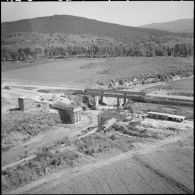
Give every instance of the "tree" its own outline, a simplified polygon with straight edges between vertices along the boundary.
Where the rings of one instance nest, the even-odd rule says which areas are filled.
[[[12,59],[16,61],[19,59],[19,52],[18,51],[14,51],[10,54],[12,55]]]
[[[19,55],[19,59],[22,61],[26,61],[27,59],[26,53],[23,51],[21,51]]]
[[[11,51],[7,48],[4,47],[1,52],[2,52],[2,56],[5,61],[7,61],[12,58],[11,53]]]

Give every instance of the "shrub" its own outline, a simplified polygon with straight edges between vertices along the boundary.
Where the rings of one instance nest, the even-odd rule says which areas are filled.
[[[87,106],[82,106],[82,110],[85,111],[87,110]]]
[[[110,137],[110,139],[115,140],[116,138],[116,137],[113,133]]]
[[[119,83],[120,85],[124,85],[124,81],[121,79],[120,78]]]
[[[142,80],[142,85],[146,84],[146,81],[144,80]]]

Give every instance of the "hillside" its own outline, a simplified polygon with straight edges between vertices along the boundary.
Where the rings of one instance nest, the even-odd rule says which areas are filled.
[[[182,33],[193,33],[194,29],[193,31],[193,19],[178,19],[180,20],[169,21],[171,22],[155,23],[149,24],[141,26],[139,27],[145,28],[149,28],[161,30],[173,32]]]
[[[12,22],[6,22],[1,24],[2,29],[1,33],[2,57],[3,61],[14,60],[20,60],[25,61],[30,56],[33,58],[37,58],[36,54],[51,58],[58,56],[59,57],[71,57],[75,56],[90,57],[139,56],[183,56],[181,57],[191,56],[193,52],[193,33],[176,33],[151,29],[132,27],[98,21],[74,16],[62,15],[55,15],[48,17],[42,17],[38,18],[21,20]]]
[[[65,15],[56,15],[48,17],[42,17],[30,19],[21,20],[12,22],[6,22],[1,24],[2,34],[3,37],[8,35],[13,34],[20,32],[33,32],[46,33],[63,32],[67,34],[86,34],[98,36],[106,36],[113,37],[118,40],[142,40],[149,39],[150,36],[174,35],[173,33],[167,32],[151,29],[139,28],[119,25],[117,24],[108,23],[90,19],[80,17]]]

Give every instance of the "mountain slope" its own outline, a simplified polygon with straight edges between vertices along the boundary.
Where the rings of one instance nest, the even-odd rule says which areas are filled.
[[[68,34],[88,34],[98,36],[107,36],[112,37],[118,40],[145,40],[149,37],[153,35],[154,36],[172,35],[172,33],[170,32],[161,31],[153,29],[149,29],[133,27],[124,26],[116,24],[108,23],[90,19],[80,17],[65,15],[56,15],[48,17],[42,17],[38,18],[21,20],[12,22],[6,22],[1,24],[1,33],[2,37],[19,32],[32,32],[47,33],[60,32],[64,32]]]
[[[173,32],[177,32],[181,33],[179,32],[186,33],[192,33],[193,31],[193,19],[178,19],[180,20],[169,21],[171,22],[155,23],[149,24],[141,26],[139,27],[146,28],[150,28],[155,29],[168,31]]]

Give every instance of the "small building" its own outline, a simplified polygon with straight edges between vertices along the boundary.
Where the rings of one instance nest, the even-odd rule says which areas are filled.
[[[185,118],[185,116],[174,115],[172,114],[165,113],[151,112],[147,112],[149,118],[158,119],[167,120],[180,122],[184,120]]]
[[[81,121],[81,110],[82,110],[80,106],[69,105],[62,103],[58,103],[56,104],[50,105],[50,109],[51,108],[58,110],[60,117],[62,123],[70,124],[74,124],[80,121]]]

